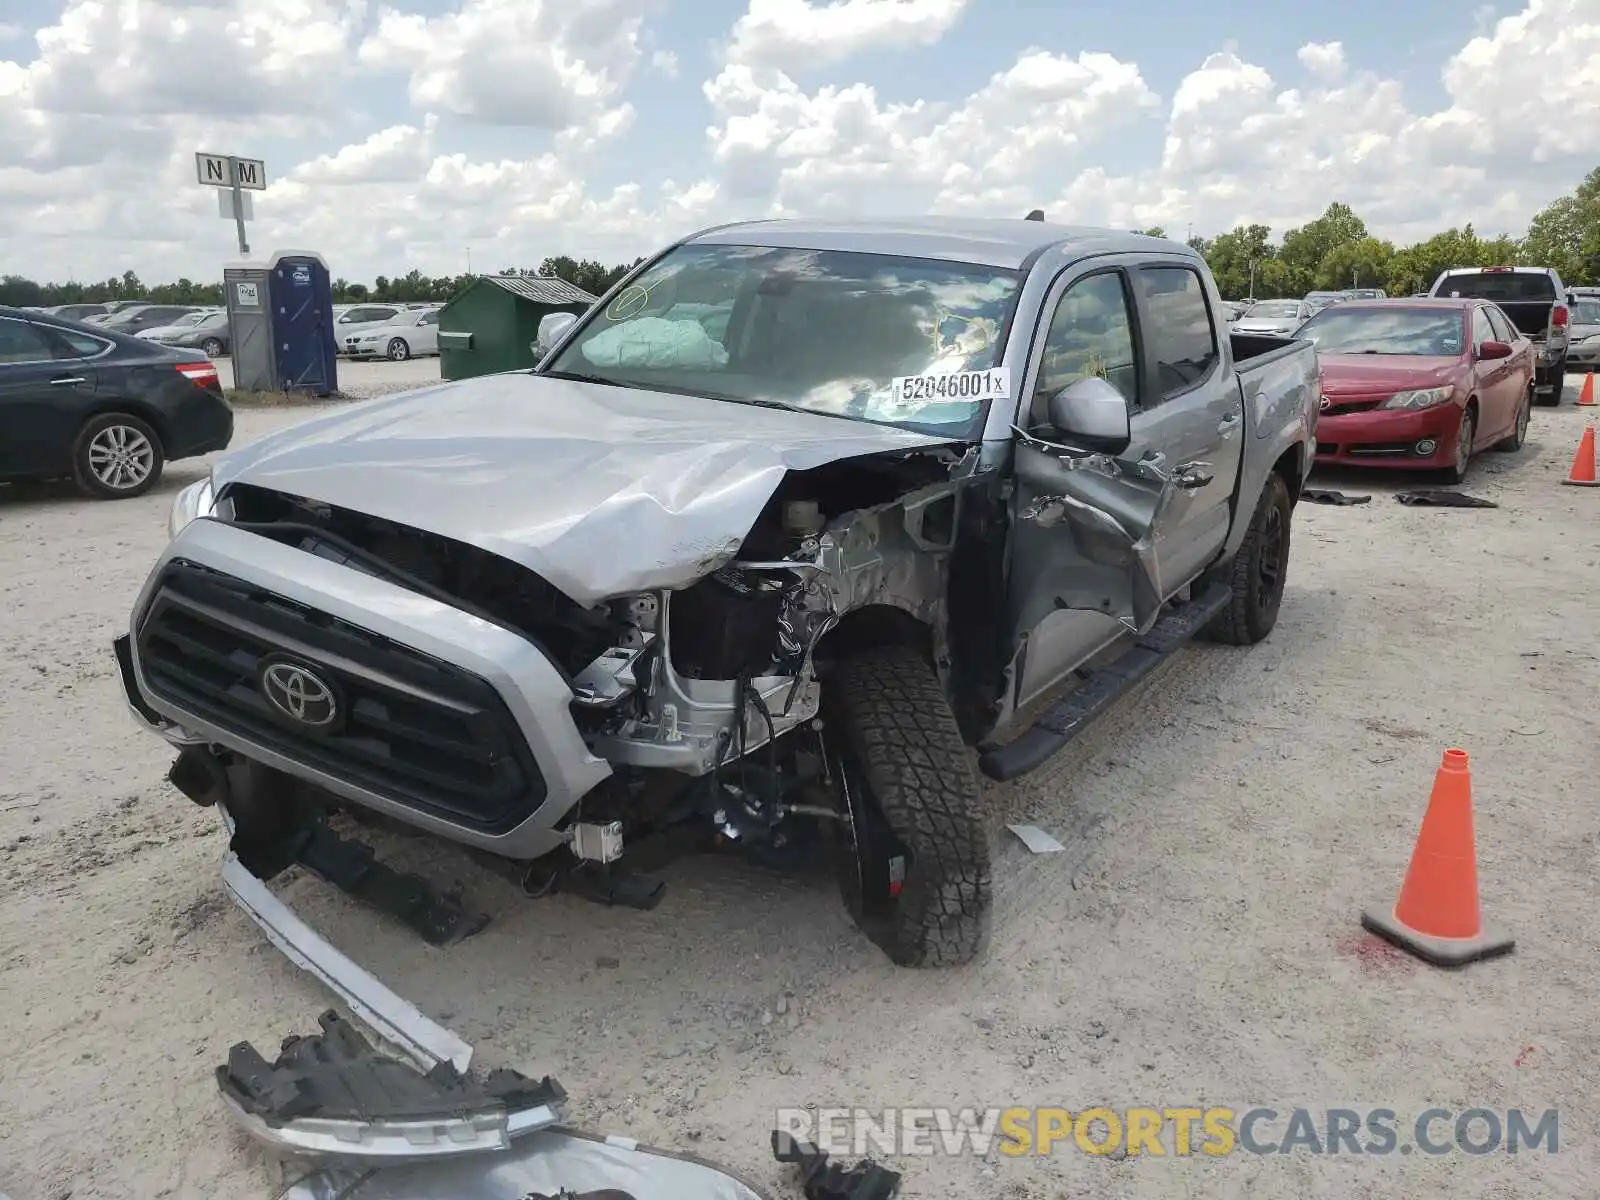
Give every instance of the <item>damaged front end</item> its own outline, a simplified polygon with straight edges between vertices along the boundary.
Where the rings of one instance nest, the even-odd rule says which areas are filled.
[[[406,889],[376,875],[304,821],[319,809],[398,819],[516,862],[535,863],[562,849],[600,870],[619,857],[624,843],[694,821],[737,843],[783,850],[789,816],[831,817],[818,734],[822,697],[818,654],[830,632],[866,611],[893,612],[920,630],[936,662],[946,664],[949,578],[961,499],[977,451],[940,443],[852,457],[781,474],[740,538],[706,536],[693,571],[665,565],[655,575],[685,582],[579,603],[523,564],[454,538],[246,481],[227,484],[183,525],[139,598],[131,633],[116,644],[131,709],[182,751],[172,781],[199,803],[218,803],[236,819],[235,852],[264,879],[296,861],[368,900]],[[449,940],[462,923],[435,900],[402,897],[396,907],[433,942]],[[620,528],[590,553],[642,556]],[[606,901],[649,905],[659,893],[625,896],[602,888]],[[600,574],[648,578],[649,570],[611,566]]]

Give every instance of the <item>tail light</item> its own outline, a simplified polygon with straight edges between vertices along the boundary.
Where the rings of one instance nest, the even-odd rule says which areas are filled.
[[[1552,308],[1552,325],[1556,328],[1565,328],[1569,323],[1569,310],[1566,305],[1558,304]]]
[[[177,372],[196,386],[204,389],[214,385],[220,388],[220,377],[216,366],[210,362],[201,363],[182,362],[175,365]]]

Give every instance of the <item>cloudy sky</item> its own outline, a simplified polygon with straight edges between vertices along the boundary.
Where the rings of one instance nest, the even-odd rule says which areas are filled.
[[[212,193],[195,182],[196,149],[264,159],[271,186],[257,197],[252,247],[320,249],[340,276],[495,269],[562,252],[622,260],[700,225],[758,215],[951,212],[1015,216],[1041,205],[1053,219],[1213,233],[1250,219],[1285,228],[1345,199],[1383,236],[1404,239],[1470,220],[1483,232],[1522,231],[1530,214],[1600,163],[1600,0],[1505,0],[1476,8],[1453,0],[1346,0],[1303,7],[1274,0],[270,0],[4,0],[0,5],[0,270],[42,278],[99,278],[131,268],[147,279],[216,277],[235,249]]]

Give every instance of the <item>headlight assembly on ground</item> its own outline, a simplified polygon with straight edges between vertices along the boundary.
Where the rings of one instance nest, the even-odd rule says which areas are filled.
[[[211,515],[215,508],[215,498],[212,480],[209,476],[181,490],[175,498],[169,519],[169,537],[174,537],[186,526],[197,518]]]

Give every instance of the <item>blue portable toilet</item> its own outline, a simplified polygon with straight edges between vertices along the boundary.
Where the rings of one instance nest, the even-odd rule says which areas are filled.
[[[278,251],[264,262],[233,264],[223,272],[230,320],[235,387],[247,390],[308,392],[321,397],[337,392],[337,365],[330,274],[324,260],[314,252]]]

